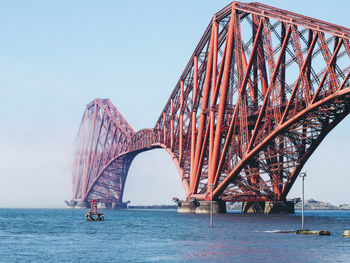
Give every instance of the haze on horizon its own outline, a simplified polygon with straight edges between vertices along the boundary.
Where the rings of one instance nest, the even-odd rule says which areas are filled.
[[[225,7],[230,1],[159,1],[102,1],[49,1],[40,0],[36,1],[0,1],[0,33],[3,37],[0,43],[0,99],[1,126],[0,133],[0,207],[49,208],[65,208],[64,200],[71,199],[71,182],[74,142],[85,106],[95,98],[109,98],[135,130],[143,128],[152,128],[214,13]],[[350,117],[348,116],[324,140],[305,166],[308,175],[305,182],[305,197],[337,204],[350,203],[348,191],[350,183],[348,159],[350,152]],[[131,166],[126,184],[124,201],[131,200],[132,205],[171,204],[173,195],[184,199],[184,192],[175,167],[165,150],[154,150],[138,155]],[[350,28],[348,13],[349,2],[343,0],[335,4],[325,0],[317,1],[291,1],[265,0],[260,2]],[[301,183],[298,178],[288,197],[292,198],[301,196]]]

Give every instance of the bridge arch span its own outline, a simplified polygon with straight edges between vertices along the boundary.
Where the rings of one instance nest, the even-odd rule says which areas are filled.
[[[185,178],[184,180],[184,172],[180,165],[178,160],[174,153],[165,145],[156,141],[156,133],[151,129],[142,129],[135,133],[130,140],[127,147],[127,152],[120,154],[112,159],[98,174],[81,200],[84,202],[88,202],[95,199],[105,203],[121,203],[123,199],[124,189],[128,172],[133,160],[138,154],[155,149],[162,148],[170,155],[175,165],[181,180],[187,196],[189,195],[189,187]],[[107,193],[113,193],[113,198],[101,198],[103,193]]]
[[[121,193],[130,164],[138,153],[156,148],[164,148],[171,156],[179,172],[188,199],[194,197],[200,200],[209,200],[213,185],[213,198],[234,201],[272,201],[285,199],[304,164],[329,132],[350,113],[350,29],[262,4],[233,2],[213,16],[153,128],[134,131],[109,100],[96,100],[88,105],[82,121],[73,175],[73,200],[88,200],[93,196],[101,200],[118,199]]]

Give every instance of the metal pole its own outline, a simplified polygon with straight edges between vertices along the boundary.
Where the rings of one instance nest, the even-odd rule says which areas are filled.
[[[212,229],[213,225],[213,217],[212,202],[212,192],[213,186],[214,185],[210,184],[211,194],[210,209],[210,226]]]
[[[304,231],[304,180],[306,176],[306,172],[301,173],[299,176],[302,177],[302,231]]]
[[[302,178],[302,229],[304,232],[304,175]]]

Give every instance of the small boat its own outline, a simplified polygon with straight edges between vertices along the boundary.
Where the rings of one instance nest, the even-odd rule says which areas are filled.
[[[98,210],[97,206],[97,202],[96,200],[92,200],[91,204],[91,208],[90,212],[86,213],[86,215],[85,216],[87,221],[104,221],[104,215],[103,213],[99,213]]]

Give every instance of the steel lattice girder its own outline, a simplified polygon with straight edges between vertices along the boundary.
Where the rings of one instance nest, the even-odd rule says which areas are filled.
[[[349,83],[350,65],[350,29],[258,3],[248,4],[233,2],[214,16],[195,50],[153,129],[144,129],[136,133],[128,126],[131,133],[122,140],[120,149],[125,149],[99,166],[92,162],[91,168],[83,168],[82,154],[77,154],[75,170],[75,188],[73,199],[85,198],[97,189],[98,181],[106,177],[114,163],[118,161],[122,163],[118,169],[126,172],[120,174],[124,183],[129,164],[137,153],[159,147],[166,149],[171,155],[176,165],[183,183],[187,198],[194,197],[201,200],[210,198],[210,184],[214,184],[213,197],[226,200],[253,201],[284,200],[304,164],[329,132],[350,112],[350,87]],[[93,112],[88,107],[83,119],[79,137],[83,138],[78,145],[83,149],[87,148],[91,152],[104,152],[103,147],[93,151],[85,133],[88,129],[92,135],[99,127],[94,122]],[[88,175],[90,170],[95,172],[93,176]],[[112,136],[121,136],[119,132]]]
[[[121,173],[113,174],[109,177],[103,178],[96,184],[96,179],[109,163],[118,155],[125,152],[128,144],[135,132],[109,100],[96,99],[87,106],[79,130],[77,141],[77,147],[73,169],[73,195],[72,199],[78,201],[86,201],[91,193],[92,186],[96,185],[95,190],[95,195],[99,196],[98,200],[104,199],[119,202],[119,198],[122,194],[127,173],[127,170],[120,169]],[[131,163],[132,159],[123,158],[122,163],[115,161],[111,166],[110,170],[115,166],[122,166]]]

